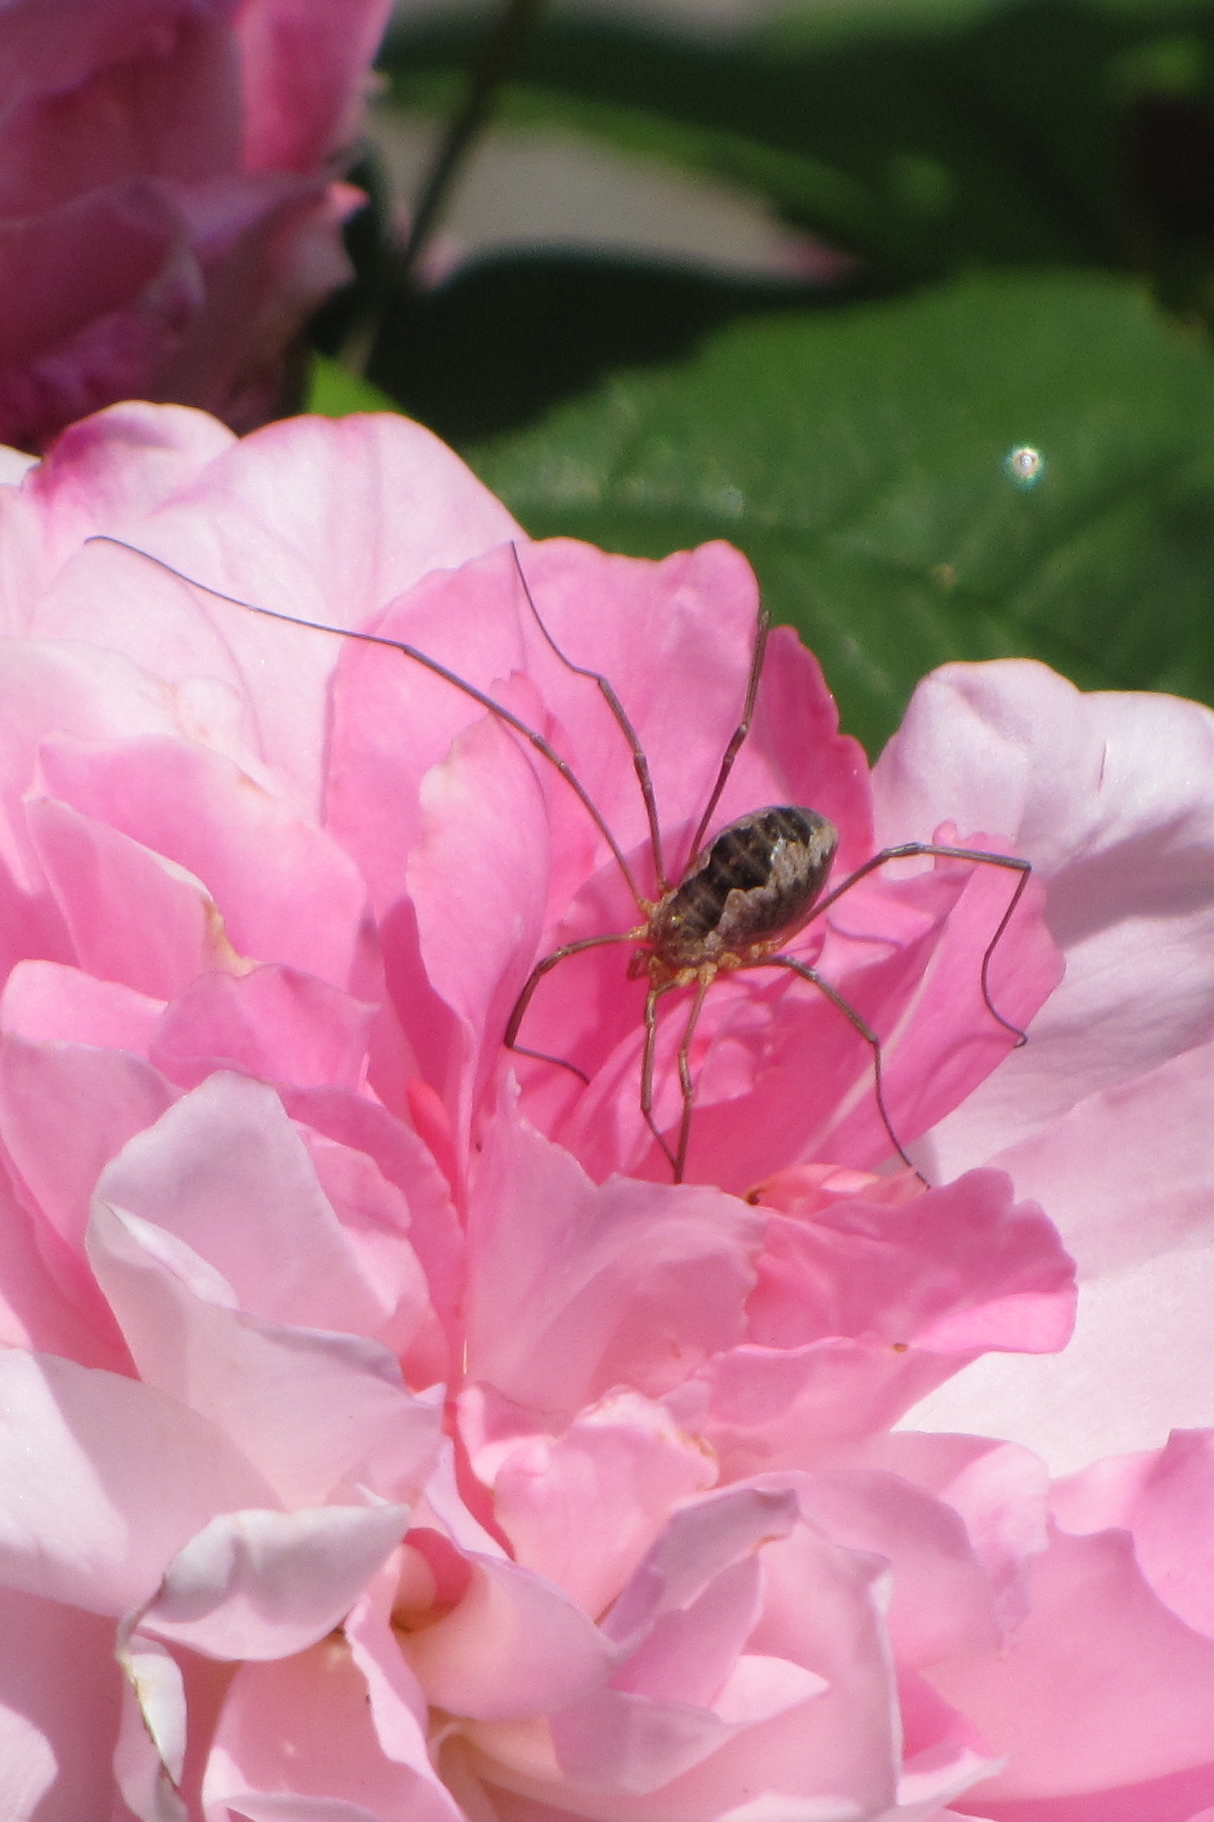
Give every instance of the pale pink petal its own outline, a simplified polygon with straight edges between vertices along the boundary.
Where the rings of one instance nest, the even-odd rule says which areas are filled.
[[[122,1713],[113,1758],[114,1774],[126,1803],[138,1818],[153,1821],[166,1810],[172,1816],[183,1779],[189,1719],[182,1667],[167,1647],[153,1638],[129,1632],[129,1619],[120,1629],[116,1656],[123,1678]]]
[[[424,1772],[385,1756],[375,1728],[366,1682],[343,1638],[332,1638],[298,1655],[274,1662],[243,1664],[233,1679],[210,1753],[203,1785],[203,1810],[208,1822],[227,1822],[232,1812],[258,1822],[293,1816],[299,1818],[341,1817],[341,1822],[462,1822],[454,1803]]]
[[[98,1198],[90,1231],[90,1255],[144,1381],[169,1393],[217,1427],[259,1469],[281,1503],[295,1508],[350,1494],[365,1485],[385,1497],[414,1495],[424,1481],[433,1453],[439,1414],[432,1403],[413,1398],[403,1387],[396,1359],[379,1344],[348,1335],[284,1327],[224,1306],[225,1285],[182,1242],[134,1216],[123,1215]]]
[[[873,1814],[894,1801],[896,1771],[895,1710],[874,1595],[881,1566],[870,1557],[839,1549],[798,1520],[796,1495],[790,1483],[739,1489],[710,1496],[676,1516],[607,1624],[610,1631],[645,1632],[661,1611],[681,1609],[734,1561],[744,1562],[764,1536],[762,1563],[763,1611],[747,1642],[747,1657],[779,1660],[789,1668],[781,1674],[769,1663],[738,1674],[737,1691],[748,1681],[755,1696],[766,1690],[767,1717],[740,1728],[698,1763],[655,1791],[651,1802],[627,1807],[626,1815],[685,1822],[735,1815],[810,1817],[817,1815]],[[593,1736],[579,1727],[579,1746],[595,1737],[603,1757],[601,1778],[620,1778],[626,1788],[651,1789],[660,1769],[654,1752],[675,1750],[674,1715],[655,1705],[649,1734],[641,1726],[614,1738],[606,1727]],[[482,1751],[492,1743],[505,1753],[526,1743],[477,1732]],[[558,1737],[579,1718],[573,1709],[555,1718]],[[624,1746],[641,1748],[649,1758],[620,1756]],[[780,1711],[779,1685],[794,1703]]]
[[[87,1041],[34,1043],[7,1036],[0,1040],[0,1130],[7,1150],[37,1202],[41,1214],[76,1254],[82,1250],[91,1199],[100,1170],[137,1134],[152,1126],[175,1101],[174,1091],[150,1065],[127,1051],[102,1048]]]
[[[19,491],[0,491],[0,525],[4,532],[6,579],[14,585],[9,612],[21,601],[28,612],[60,564],[93,532],[108,531],[121,536],[122,528],[145,517],[181,486],[187,486],[216,455],[234,441],[231,432],[208,415],[186,408],[135,402],[113,406],[66,429],[40,463],[31,466]]]
[[[974,1550],[963,1519],[946,1504],[913,1487],[898,1474],[853,1470],[807,1476],[800,1493],[805,1517],[837,1543],[886,1558],[894,1571],[888,1618],[891,1642],[900,1667],[919,1669],[964,1650],[997,1650],[1003,1641],[992,1591],[985,1569]]]
[[[6,715],[0,730],[0,792],[4,813],[3,852],[16,884],[28,891],[37,889],[43,876],[28,829],[26,803],[35,779],[39,745],[50,731],[69,729],[82,738],[128,737],[174,730],[178,723],[170,693],[157,681],[117,655],[82,644],[73,649],[18,637],[6,639],[0,654],[0,683],[6,700]],[[20,622],[9,630],[18,635],[29,630]],[[28,607],[28,597],[17,592],[15,600]]]
[[[1085,1467],[1099,1456],[1162,1446],[1172,1427],[1204,1428],[1214,1422],[1214,1357],[1210,1345],[1210,1310],[1214,1292],[1214,1253],[1180,1249],[1103,1276],[1082,1288],[1073,1338],[1060,1356],[1037,1358],[986,1355],[911,1409],[903,1420],[908,1428],[950,1431],[993,1431],[1042,1455],[1056,1475]]]
[[[990,1349],[1053,1350],[1067,1341],[1074,1307],[1073,1270],[1050,1225],[1032,1205],[1015,1206],[1008,1178],[983,1171],[904,1203],[867,1201],[863,1193],[811,1210],[805,1218],[773,1216],[749,1308],[754,1342],[716,1354],[667,1396],[667,1404],[680,1421],[710,1439],[728,1474],[739,1475],[778,1465],[807,1466],[888,1426],[975,1353]]]
[[[82,1365],[124,1374],[129,1371],[129,1355],[112,1315],[80,1259],[19,1200],[5,1176],[0,1178],[0,1347],[40,1351],[70,1359]]]
[[[1048,1546],[1049,1486],[1048,1472],[1038,1456],[1015,1445],[969,1436],[899,1432],[872,1435],[838,1457],[850,1465],[891,1471],[951,1507],[963,1519],[970,1546],[983,1568],[1001,1625],[1011,1634],[1032,1605],[1032,1559]]]
[[[1045,1200],[1084,1276],[1089,1279],[1171,1250],[1206,1251],[1214,1244],[1214,1215],[1210,1201],[1214,1162],[1209,1136],[1214,1125],[1214,1045],[1204,1043],[1133,1079],[1087,1096],[1049,1126],[1005,1149],[991,1161],[1012,1174],[1020,1191]],[[1141,1135],[1137,1144],[1125,1144],[1127,1132]]]
[[[30,468],[36,465],[37,458],[11,447],[0,445],[0,486],[17,486]]]
[[[284,1090],[283,1101],[289,1114],[316,1133],[354,1152],[365,1154],[386,1183],[401,1195],[409,1211],[409,1244],[421,1263],[425,1275],[429,1299],[457,1360],[462,1346],[462,1312],[458,1308],[464,1285],[464,1237],[453,1202],[450,1184],[427,1145],[409,1126],[369,1099],[339,1088]],[[348,1231],[364,1231],[365,1221],[352,1219],[339,1194],[335,1200]],[[313,1160],[327,1189],[327,1173],[313,1150]],[[382,1207],[377,1189],[374,1206]]]
[[[1207,709],[1163,696],[1081,692],[1040,665],[1010,660],[999,664],[946,667],[923,684],[873,776],[883,840],[905,839],[933,817],[1002,829],[1046,879],[1050,925],[1068,958],[1068,979],[1035,1024],[1033,1039],[937,1136],[938,1168],[949,1175],[1042,1127],[1091,1092],[1145,1072],[1209,1036],[1214,1020],[1214,894],[1210,864],[1214,846],[1214,721]]]
[[[110,1790],[110,1764],[121,1696],[121,1676],[114,1659],[114,1622],[78,1608],[5,1588],[0,1603],[0,1807],[7,1822],[75,1822],[95,1809],[101,1794]]]
[[[547,858],[547,833],[542,800],[529,764],[500,727],[482,724],[461,735],[446,762],[433,768],[423,780],[420,793],[425,829],[401,882],[418,908],[420,953],[428,980],[459,1017],[464,1040],[443,1071],[440,1060],[428,1061],[427,1076],[444,1098],[461,1139],[467,1132],[472,1110],[470,1098],[496,1066],[500,1042],[538,942],[540,927],[533,908],[542,897]],[[432,1050],[420,1032],[413,1039],[419,1056],[430,1058]],[[453,876],[460,879],[460,893],[453,900],[448,887]],[[479,1071],[475,1070],[478,1042],[482,1045]]]
[[[1144,1456],[1113,1458],[1055,1486],[1050,1503],[1061,1528],[1074,1534],[1122,1526],[1132,1532],[1138,1566],[1159,1599],[1194,1629],[1214,1637],[1214,1528],[1210,1525],[1214,1503],[1214,1432],[1174,1432],[1163,1450]]]
[[[407,1521],[406,1507],[381,1505],[370,1507],[328,1506],[295,1513],[249,1510],[218,1516],[186,1544],[168,1567],[158,1590],[138,1616],[138,1628],[160,1639],[212,1656],[234,1660],[279,1658],[303,1650],[325,1636],[349,1610],[364,1583],[396,1545]]]
[[[97,1182],[97,1196],[164,1229],[187,1244],[223,1276],[243,1310],[274,1322],[360,1334],[374,1333],[394,1307],[402,1287],[398,1267],[386,1284],[371,1279],[366,1256],[339,1222],[320,1185],[308,1150],[271,1088],[241,1077],[218,1073],[177,1103],[167,1117],[128,1144]]]
[[[150,1386],[60,1359],[11,1351],[0,1354],[0,1383],[5,1399],[0,1451],[5,1498],[0,1507],[0,1573],[5,1585],[113,1617],[152,1594],[169,1559],[217,1511],[271,1501],[270,1487],[209,1422]]]
[[[564,1588],[593,1617],[613,1599],[665,1523],[674,1504],[711,1486],[716,1470],[702,1447],[678,1431],[664,1410],[628,1392],[619,1392],[583,1413],[560,1439],[537,1436],[507,1449],[491,1478],[495,1519],[511,1542],[516,1559]]]
[[[979,1812],[1000,1814],[1003,1801],[1118,1790],[1200,1766],[1206,1794],[1214,1794],[1214,1643],[1187,1629],[1152,1593],[1135,1565],[1132,1541],[1125,1532],[1107,1531],[1080,1538],[1058,1534],[1033,1569],[1033,1607],[1009,1653],[961,1656],[933,1667],[930,1680],[981,1729],[993,1754],[1007,1756],[1006,1768],[968,1800]],[[1163,1814],[1141,1792],[1137,1815]]]
[[[367,1696],[378,1741],[386,1759],[412,1770],[427,1789],[418,1793],[419,1815],[455,1816],[457,1805],[440,1780],[430,1752],[428,1736],[429,1718],[425,1695],[402,1650],[393,1617],[393,1603],[399,1587],[400,1559],[395,1556],[370,1580],[343,1626],[355,1665],[366,1680]]]
[[[18,963],[6,979],[0,1001],[0,1027],[5,1033],[33,1044],[84,1044],[146,1057],[165,1003],[114,982],[100,980],[82,971],[50,961],[31,960]]]
[[[472,1580],[462,1600],[447,1616],[402,1640],[407,1657],[431,1704],[485,1720],[513,1719],[559,1708],[604,1680],[614,1653],[610,1641],[564,1593],[540,1577],[509,1562],[486,1557],[472,1560]]]

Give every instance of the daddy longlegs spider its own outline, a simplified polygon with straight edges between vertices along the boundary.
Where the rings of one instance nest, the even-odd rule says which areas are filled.
[[[627,930],[601,933],[564,943],[539,959],[532,968],[507,1019],[503,1043],[511,1051],[569,1070],[589,1086],[589,1079],[576,1064],[518,1042],[524,1019],[540,982],[561,962],[595,948],[631,944],[628,978],[647,979],[639,1109],[677,1184],[684,1179],[697,1088],[689,1056],[708,991],[719,976],[756,969],[782,969],[814,986],[850,1024],[871,1051],[875,1104],[893,1151],[912,1172],[916,1169],[892,1124],[885,1097],[881,1038],[853,1005],[815,969],[782,947],[873,872],[895,860],[939,858],[996,866],[1018,874],[1014,889],[982,957],[980,980],[983,1001],[989,1015],[1023,1046],[1027,1034],[1000,1013],[991,999],[990,962],[1027,886],[1032,864],[1019,857],[953,845],[914,841],[883,848],[826,891],[840,837],[836,828],[813,808],[791,805],[765,806],[733,820],[706,843],[709,827],[736,760],[748,737],[764,666],[770,619],[760,609],[740,717],[727,743],[683,867],[674,875],[667,870],[659,813],[649,763],[637,732],[607,676],[572,660],[552,636],[536,604],[516,545],[510,545],[526,605],[551,651],[568,670],[596,685],[629,749],[645,811],[657,894],[645,897],[628,858],[585,786],[548,740],[509,708],[434,658],[404,641],[364,630],[331,627],[236,597],[185,576],[163,559],[101,533],[86,542],[107,543],[147,559],[187,586],[267,618],[396,650],[481,706],[538,752],[575,794],[604,840],[637,907],[639,922]],[[684,988],[693,995],[676,1056],[682,1108],[676,1142],[672,1145],[654,1115],[654,1080],[659,1005],[669,994]]]

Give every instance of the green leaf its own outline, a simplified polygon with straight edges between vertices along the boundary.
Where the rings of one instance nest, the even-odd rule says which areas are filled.
[[[896,726],[915,680],[941,661],[1029,654],[1045,660],[1086,687],[1163,689],[1214,700],[1214,372],[1198,346],[1160,316],[1141,287],[1095,274],[976,276],[896,301],[754,319],[715,332],[685,365],[621,373],[527,431],[470,445],[464,452],[534,535],[578,535],[610,548],[651,556],[717,536],[736,542],[754,562],[774,618],[794,622],[822,659],[849,728],[874,747]],[[1032,486],[1016,480],[1006,460],[1021,445],[1041,452],[1041,472]]]
[[[306,411],[329,417],[340,417],[362,412],[397,411],[399,407],[391,397],[377,386],[346,369],[333,360],[313,353],[306,401],[304,407]]]
[[[1122,263],[1165,258],[1174,187],[1194,189],[1191,156],[1175,161],[1175,123],[1139,109],[1164,97],[1191,111],[1190,140],[1214,131],[1214,14],[1206,0],[897,0],[856,0],[841,9],[816,3],[744,37],[705,43],[590,16],[553,18],[536,34],[505,97],[503,119],[571,128],[619,146],[746,184],[771,199],[788,218],[857,253],[885,280],[941,274],[975,263]],[[475,46],[477,26],[441,24],[418,27],[388,48],[394,98],[400,105],[447,107]]]

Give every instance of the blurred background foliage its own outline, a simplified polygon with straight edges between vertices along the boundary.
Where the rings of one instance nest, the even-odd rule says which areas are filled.
[[[506,14],[402,14],[384,50],[375,140],[359,175],[373,201],[349,229],[359,279],[317,319],[313,408],[339,413],[385,397],[453,442],[535,536],[565,533],[646,556],[716,536],[736,542],[753,561],[774,617],[794,622],[823,660],[847,727],[877,750],[923,671],[952,657],[1039,656],[1087,688],[1158,688],[1214,700],[1214,0],[826,0],[755,19],[539,10],[530,0]],[[495,110],[495,129],[447,192],[426,248],[405,250],[428,147],[458,113],[497,33],[497,69],[468,112]],[[567,195],[547,212],[535,200],[535,147]],[[482,187],[480,227],[460,238],[460,184]],[[606,186],[594,174],[624,170],[640,181],[635,209]],[[700,224],[684,232],[678,198]]]

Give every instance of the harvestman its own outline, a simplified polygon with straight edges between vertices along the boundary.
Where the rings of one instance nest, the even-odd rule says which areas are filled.
[[[845,1017],[872,1052],[875,1103],[892,1147],[908,1168],[915,1168],[893,1128],[885,1101],[881,1040],[861,1014],[812,967],[781,948],[869,874],[894,860],[937,857],[998,866],[1019,874],[1013,893],[983,955],[979,981],[988,1014],[1023,1045],[1027,1035],[996,1010],[989,988],[989,964],[1026,888],[1032,865],[1022,858],[947,844],[908,842],[881,849],[830,890],[824,891],[840,837],[832,823],[811,808],[781,804],[752,811],[723,827],[705,847],[707,830],[750,728],[763,668],[770,621],[764,609],[759,614],[741,715],[727,745],[683,869],[673,877],[667,873],[657,804],[648,762],[636,730],[607,677],[570,659],[551,635],[536,605],[516,546],[510,546],[528,608],[549,647],[566,669],[595,683],[628,746],[645,810],[657,889],[653,901],[641,893],[634,871],[608,824],[574,771],[545,738],[507,707],[409,643],[366,631],[330,627],[234,597],[184,576],[164,560],[101,533],[86,541],[114,544],[158,565],[186,585],[264,617],[397,650],[496,716],[538,751],[573,791],[605,840],[637,907],[641,922],[626,931],[599,934],[563,944],[535,962],[505,1026],[504,1044],[514,1052],[568,1069],[586,1083],[590,1080],[576,1064],[518,1043],[521,1025],[539,984],[562,960],[610,944],[632,944],[629,978],[647,978],[640,1092],[640,1112],[678,1183],[684,1177],[696,1088],[690,1065],[691,1047],[708,990],[719,975],[754,969],[782,969],[813,985]],[[676,1145],[672,1146],[654,1116],[654,1077],[659,1004],[670,992],[688,988],[695,990],[676,1056],[683,1108]]]

